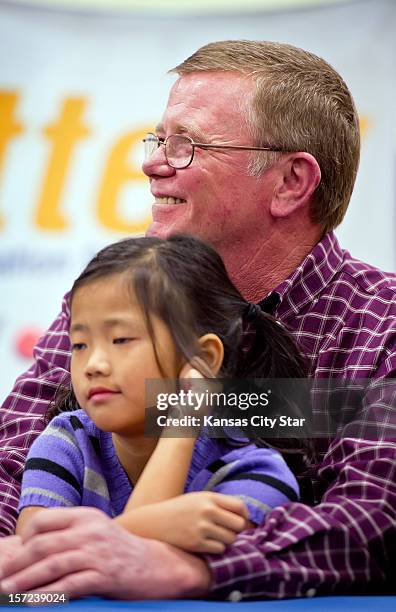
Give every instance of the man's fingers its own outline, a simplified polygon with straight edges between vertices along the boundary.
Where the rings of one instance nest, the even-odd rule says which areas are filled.
[[[34,515],[22,530],[21,535],[22,541],[25,542],[37,534],[47,532],[51,532],[64,529],[68,527],[74,522],[78,520],[82,517],[86,520],[89,519],[93,520],[104,514],[93,508],[85,508],[77,507],[75,508],[59,508],[45,509]]]
[[[77,551],[65,551],[67,552],[52,555],[18,571],[9,575],[0,582],[0,589],[4,592],[24,592],[39,588],[43,589],[55,581],[57,581],[63,577],[73,573],[77,570],[86,569],[90,569],[89,565],[86,560],[86,556],[81,554]]]
[[[19,535],[15,535],[13,536],[7,536],[0,539],[0,563],[3,565],[6,561],[11,559],[16,556],[21,548],[22,544],[21,543],[21,539]]]
[[[75,539],[70,537],[70,533],[64,530],[64,533],[58,532],[48,534],[38,535],[28,541],[14,557],[5,562],[2,567],[2,574],[3,578],[19,572],[37,562],[47,557],[52,554],[69,550],[74,547]]]
[[[71,598],[76,598],[86,596],[103,595],[112,596],[109,585],[105,584],[104,576],[97,571],[92,569],[89,569],[76,572],[63,577],[50,584],[46,585],[44,590],[53,592],[64,593]]]
[[[66,596],[72,599],[85,596],[104,595],[110,597],[115,596],[116,591],[112,592],[111,585],[104,582],[104,576],[95,570],[83,570],[65,576],[55,581],[48,584],[44,584],[40,587],[34,587],[31,592],[39,593],[42,592],[62,593]]]

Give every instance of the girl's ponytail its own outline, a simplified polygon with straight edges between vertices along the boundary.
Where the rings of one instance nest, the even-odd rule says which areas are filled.
[[[303,433],[295,437],[290,431],[299,431],[299,428],[284,428],[287,434],[282,433],[282,426],[271,431],[271,437],[265,435],[267,428],[250,428],[246,432],[250,439],[258,446],[269,446],[280,451],[296,476],[303,477],[308,476],[315,457],[313,442],[309,435],[312,418],[307,364],[290,332],[270,315],[264,312],[257,304],[245,303],[242,308],[242,346],[239,351],[239,360],[235,363],[234,378],[252,381],[258,393],[271,391],[268,407],[261,410],[261,415],[279,419],[280,415],[303,419],[306,426],[302,429]]]
[[[307,365],[301,354],[296,342],[288,331],[270,315],[266,313],[256,304],[246,303],[242,309],[243,341],[242,350],[244,357],[237,366],[235,372],[235,378],[306,378],[308,374]]]

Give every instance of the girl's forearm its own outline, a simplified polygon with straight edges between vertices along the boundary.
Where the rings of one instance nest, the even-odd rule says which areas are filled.
[[[126,510],[120,515],[112,519],[115,521],[128,531],[133,534],[143,537],[155,539],[160,539],[158,536],[158,512],[147,505],[146,507],[137,508],[130,510]]]
[[[165,428],[155,448],[140,477],[126,506],[125,511],[148,504],[152,504],[170,499],[184,493],[185,484],[191,461],[197,432],[191,431],[190,436],[185,438],[175,437],[168,437],[167,434],[172,434],[172,431]],[[202,374],[195,369],[188,362],[182,369],[180,373],[180,380],[185,378],[203,380]]]
[[[195,442],[195,438],[181,438],[161,437],[157,445],[145,467],[140,477],[126,506],[125,511],[162,501],[178,496],[184,492],[185,483],[190,465]]]

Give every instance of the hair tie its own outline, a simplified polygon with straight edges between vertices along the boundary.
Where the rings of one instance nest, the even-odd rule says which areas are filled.
[[[261,307],[257,304],[247,302],[243,312],[243,318],[247,321],[254,321],[261,315],[262,311]]]

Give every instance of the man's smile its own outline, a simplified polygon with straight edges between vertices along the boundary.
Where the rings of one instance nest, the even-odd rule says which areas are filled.
[[[164,204],[169,205],[176,205],[186,203],[186,200],[180,198],[176,198],[171,196],[162,196],[160,197],[156,196],[155,199],[155,204],[164,205]]]

